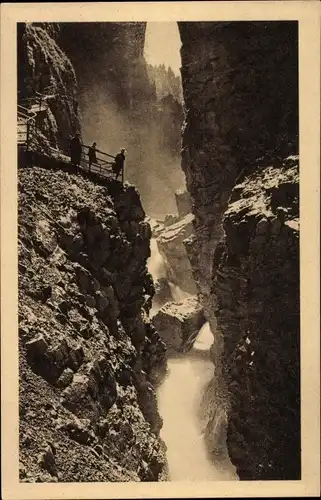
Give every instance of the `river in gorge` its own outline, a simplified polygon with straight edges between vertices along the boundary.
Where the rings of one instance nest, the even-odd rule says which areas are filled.
[[[168,359],[168,373],[165,379],[157,391],[159,411],[163,419],[163,427],[161,431],[161,436],[166,445],[170,480],[175,481],[189,480],[194,481],[207,481],[238,480],[235,469],[228,458],[215,463],[208,457],[203,434],[202,426],[199,416],[199,410],[205,387],[213,376],[213,365],[210,359],[210,348],[213,341],[213,335],[207,322],[202,328],[191,350],[184,355]],[[158,251],[156,240],[151,239],[151,256],[148,263],[149,270],[155,279],[165,276],[165,266],[161,256]],[[177,286],[170,284],[173,297],[175,301],[182,300],[188,295]],[[154,307],[152,314],[155,314],[157,308]]]

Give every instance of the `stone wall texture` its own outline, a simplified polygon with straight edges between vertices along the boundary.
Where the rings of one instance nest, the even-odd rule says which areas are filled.
[[[296,479],[300,477],[300,310],[299,269],[298,157],[289,157],[280,165],[266,167],[250,175],[233,189],[229,207],[224,216],[225,239],[216,249],[215,255],[220,254],[219,264],[215,271],[212,290],[213,307],[218,323],[217,334],[222,336],[224,343],[222,355],[223,373],[229,396],[227,443],[230,455],[242,479]]]
[[[19,60],[18,71],[18,103],[28,108],[33,104],[40,104],[39,93],[50,98],[46,99],[42,96],[42,104],[47,103],[48,107],[45,113],[37,119],[38,130],[35,139],[39,143],[68,151],[70,136],[80,129],[78,102],[78,89],[76,76],[74,68],[69,58],[59,45],[59,39],[60,29],[58,23],[19,23],[17,29],[17,48]]]
[[[146,267],[151,233],[137,192],[133,186],[121,187],[118,182],[103,186],[75,175],[32,166],[19,171],[19,352],[20,396],[19,401],[20,423],[20,479],[25,482],[124,481],[158,481],[166,476],[166,459],[159,432],[163,422],[158,412],[154,387],[166,369],[166,349],[147,317],[153,293],[153,284]]]

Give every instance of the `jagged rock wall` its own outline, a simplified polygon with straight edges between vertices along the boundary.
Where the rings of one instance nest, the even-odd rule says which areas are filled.
[[[78,106],[77,82],[74,69],[69,59],[58,45],[59,33],[59,25],[55,23],[19,23],[17,30],[18,72],[18,102],[28,108],[36,102],[41,103],[37,92],[51,97],[47,99],[42,98],[42,104],[47,103],[49,108],[42,115],[37,117],[37,136],[43,135],[50,145],[68,151],[70,136],[80,129]]]
[[[192,295],[197,293],[197,289],[193,277],[191,265],[186,252],[184,244],[184,240],[189,237],[190,237],[194,230],[193,225],[194,218],[193,214],[189,213],[183,217],[175,219],[173,223],[166,226],[159,233],[156,240],[158,249],[163,259],[165,266],[167,279],[179,287],[186,292]]]
[[[299,278],[299,190],[298,157],[289,157],[280,165],[276,164],[263,167],[250,175],[233,189],[228,209],[224,216],[225,239],[217,248],[215,254],[218,263],[212,288],[213,308],[217,318],[218,330],[225,340],[222,356],[224,376],[229,394],[228,425],[227,444],[230,455],[241,479],[298,479],[300,475],[300,301]]]
[[[272,194],[264,185],[267,181],[263,174],[254,174],[264,165],[273,167],[268,176],[282,177],[283,159],[298,152],[298,29],[297,22],[268,22],[179,23],[182,46],[182,80],[186,112],[183,140],[182,165],[192,200],[196,235],[185,243],[203,299],[205,311],[215,335],[212,354],[216,375],[207,391],[207,438],[211,452],[217,452],[215,444],[225,432],[225,425],[228,418],[227,438],[230,456],[237,468],[241,479],[294,479],[299,477],[298,382],[299,378],[298,339],[299,303],[292,298],[298,291],[298,246],[297,229],[287,227],[278,235],[267,237],[264,219]],[[234,218],[227,212],[223,231],[222,221],[235,180],[245,180],[252,172],[254,176],[246,180],[254,191],[257,183],[260,188],[256,205],[257,215],[249,221],[242,220],[243,212],[243,189],[235,189],[233,197]],[[281,192],[284,200],[289,199],[287,207],[297,203],[294,195],[296,181],[292,178],[279,188],[276,180],[275,193]],[[243,344],[247,337],[255,346],[255,369],[246,358],[249,344]],[[264,243],[264,252],[251,256],[252,247]],[[255,279],[260,280],[264,277],[266,288],[254,287]],[[240,263],[235,257],[235,249],[242,255]],[[277,207],[273,207],[270,217],[275,217]],[[257,224],[259,237],[254,239]],[[270,384],[266,382],[269,377],[274,381]],[[272,295],[277,288],[276,300]],[[289,388],[285,382],[289,375]],[[279,434],[278,425],[284,432]]]
[[[114,101],[118,107],[124,109],[133,108],[139,112],[146,110],[146,100],[149,105],[152,97],[156,98],[155,91],[149,84],[147,69],[143,56],[145,31],[145,23],[137,22],[119,23],[115,22],[105,23],[97,22],[93,23],[83,22],[81,23],[60,23],[60,32],[59,43],[71,59],[77,75],[79,75],[79,89],[82,100],[87,95],[92,98],[98,84],[103,84],[103,90],[110,101]]]
[[[68,173],[33,167],[19,170],[19,337],[20,373],[20,479],[26,482],[68,481],[142,481],[161,480],[166,477],[166,460],[159,434],[162,422],[158,413],[154,385],[159,382],[166,368],[165,346],[146,317],[153,293],[153,284],[146,268],[151,234],[137,191],[131,186],[121,187],[120,183],[111,182],[105,187]]]
[[[179,23],[182,46],[181,50],[182,64],[181,72],[186,112],[185,127],[183,133],[182,167],[185,173],[187,185],[194,204],[193,211],[196,217],[197,246],[196,250],[197,264],[195,271],[206,302],[211,286],[211,273],[214,248],[222,237],[222,216],[226,208],[230,193],[240,172],[258,158],[276,150],[282,155],[297,153],[298,141],[297,102],[298,98],[297,23],[292,22],[229,22],[221,23],[205,22],[201,23]],[[207,312],[211,321],[211,311]]]

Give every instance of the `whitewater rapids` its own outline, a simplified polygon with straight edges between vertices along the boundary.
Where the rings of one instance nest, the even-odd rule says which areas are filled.
[[[161,431],[161,436],[167,447],[167,456],[171,481],[222,481],[237,480],[235,469],[229,461],[214,462],[208,457],[200,421],[197,415],[205,385],[209,382],[213,374],[213,366],[210,360],[208,350],[214,338],[207,322],[202,328],[191,352],[182,357],[168,360],[169,374],[157,392],[159,408],[160,413],[163,419],[163,427]],[[197,355],[197,351],[204,352]]]

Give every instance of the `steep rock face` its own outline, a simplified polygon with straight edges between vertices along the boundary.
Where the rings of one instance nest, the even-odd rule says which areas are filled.
[[[193,205],[195,233],[184,243],[214,336],[212,351],[215,375],[204,399],[204,412],[207,416],[207,439],[211,453],[219,453],[215,437],[224,435],[226,422],[229,453],[241,479],[275,478],[286,479],[299,477],[298,394],[299,369],[298,364],[298,337],[299,307],[297,299],[291,300],[298,292],[298,243],[296,222],[282,223],[282,232],[276,233],[280,220],[270,224],[277,214],[273,199],[288,210],[279,216],[290,220],[296,208],[296,179],[290,173],[287,181],[283,159],[298,152],[298,27],[296,22],[219,22],[215,23],[179,23],[182,46],[182,81],[186,112],[183,140],[182,164]],[[244,221],[237,218],[251,209],[236,199],[243,198],[243,186],[233,192],[231,212],[228,203],[232,188],[247,177],[257,199],[255,213]],[[260,365],[245,358],[253,352],[262,360],[261,372],[254,367]],[[282,179],[273,188],[269,180],[270,176]],[[271,166],[272,170],[263,175],[262,165]],[[289,389],[281,388],[288,378],[290,382]],[[223,227],[223,214],[228,209],[227,213]],[[255,285],[256,279],[266,286]],[[255,190],[256,182],[259,187],[260,195]],[[267,381],[270,376],[273,381],[271,386]],[[290,436],[287,425],[295,437]]]
[[[165,346],[146,316],[153,293],[153,285],[146,268],[146,261],[149,254],[150,226],[143,221],[145,216],[136,190],[131,186],[122,187],[116,182],[103,187],[71,174],[34,167],[19,171],[19,329],[20,377],[20,478],[25,482],[62,481],[141,481],[160,480],[165,477],[166,461],[159,434],[162,423],[158,414],[154,386],[160,379],[166,368]]]
[[[211,273],[214,248],[223,235],[221,221],[232,188],[239,173],[255,160],[271,151],[278,151],[280,155],[296,153],[298,145],[297,94],[298,71],[297,54],[297,23],[293,22],[225,22],[183,23],[179,27],[182,44],[182,81],[186,113],[183,141],[182,166],[186,176],[187,186],[192,198],[196,220],[197,247],[194,253],[195,274],[204,298],[205,307],[210,320],[213,315],[207,304],[211,283]]]
[[[176,202],[179,216],[182,217],[190,213],[192,213],[192,207],[190,198],[189,193],[185,190],[177,190],[175,193]]]
[[[58,45],[59,33],[59,25],[55,23],[19,23],[17,32],[18,54],[19,59],[18,72],[18,102],[27,107],[33,104],[40,104],[40,93],[48,97],[42,97],[42,106],[47,105],[47,109],[43,113],[38,115],[37,120],[38,129],[37,133],[38,137],[42,135],[52,146],[67,150],[69,143],[70,135],[80,130],[78,107],[77,82],[74,69],[69,59]]]
[[[194,230],[193,224],[194,218],[193,214],[189,213],[182,218],[180,218],[173,223],[164,228],[159,234],[157,238],[157,245],[160,253],[164,259],[166,270],[167,279],[177,285],[185,291],[191,294],[196,294],[196,286],[193,278],[191,265],[186,252],[184,244],[184,240],[193,234]]]
[[[82,98],[89,92],[92,96],[98,82],[104,82],[104,93],[120,107],[126,109],[130,108],[145,109],[145,100],[154,95],[154,89],[148,85],[148,79],[147,68],[143,57],[145,30],[145,23],[138,22],[120,23],[115,22],[105,23],[60,23],[60,36],[59,41],[61,45],[69,55],[79,78],[79,90]],[[80,43],[82,50],[78,51]],[[146,94],[150,91],[150,97]],[[89,65],[91,71],[87,70]]]
[[[299,209],[298,158],[290,157],[281,165],[265,167],[249,176],[233,189],[229,207],[224,216],[225,239],[215,252],[221,255],[213,284],[213,308],[216,314],[218,325],[216,335],[222,335],[224,339],[223,359],[224,375],[230,397],[230,407],[228,411],[228,449],[240,476],[245,479],[296,479],[300,477],[300,406],[299,387],[300,358],[299,349],[300,342],[299,241]]]

